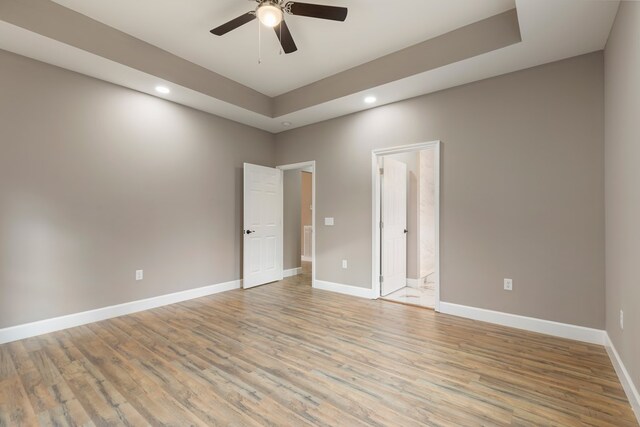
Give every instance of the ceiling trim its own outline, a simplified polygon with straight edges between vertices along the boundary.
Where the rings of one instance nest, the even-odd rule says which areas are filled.
[[[165,80],[124,65],[120,63],[63,43],[0,20],[0,49],[10,52],[101,80],[151,95],[160,96],[154,89],[158,85],[170,87],[171,93],[162,97],[168,100],[247,125],[274,133],[281,130],[282,126],[272,118],[243,108],[197,91]]]
[[[272,117],[273,101],[270,97],[205,68],[188,61],[143,41],[49,0],[2,0],[0,4],[0,20],[85,51],[159,78],[196,91],[253,112]]]
[[[466,58],[439,52],[434,45],[446,50],[446,43],[432,45],[429,41],[410,47],[405,51],[415,52],[413,56],[400,51],[376,60],[382,70],[367,69],[368,63],[330,77],[338,87],[331,89],[322,81],[283,94],[284,98],[272,98],[142,41],[47,0],[0,0],[0,48],[11,52],[175,102],[273,133],[277,133],[398,101],[603,49],[612,26],[619,1],[571,0],[516,0],[518,36],[521,41],[481,53],[482,43],[474,44],[476,54]],[[510,11],[453,31],[463,33],[503,15],[516,14]],[[158,83],[171,87],[170,95],[160,95],[153,90]],[[469,43],[468,38],[446,34],[435,39],[451,37],[460,44]],[[373,94],[378,98],[374,104],[364,104],[364,96]],[[398,71],[392,58],[397,54],[402,65]],[[513,37],[515,30],[504,21],[508,33]],[[432,67],[420,73],[420,66]],[[124,53],[113,52],[124,46]],[[58,21],[56,13],[62,13],[63,18]],[[469,55],[474,51],[461,49]],[[421,58],[430,55],[437,58]],[[362,85],[360,78],[368,82]]]
[[[520,30],[516,8],[452,31],[339,73],[276,97],[274,101],[274,116],[278,117],[326,102],[399,80],[517,43],[521,42]]]
[[[0,19],[5,22],[117,63],[174,84],[267,117],[275,118],[335,99],[404,78],[516,43],[521,41],[516,9],[511,10],[460,28],[434,38],[377,59],[276,97],[272,98],[214,72],[186,60],[52,1],[46,0],[10,0],[0,2]]]

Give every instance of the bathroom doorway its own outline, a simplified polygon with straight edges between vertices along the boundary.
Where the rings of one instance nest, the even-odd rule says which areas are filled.
[[[427,143],[378,150],[374,150],[372,159],[374,196],[373,208],[374,228],[373,262],[374,268],[374,282],[373,287],[378,297],[386,300],[425,307],[439,310],[439,186],[440,142],[436,141]]]

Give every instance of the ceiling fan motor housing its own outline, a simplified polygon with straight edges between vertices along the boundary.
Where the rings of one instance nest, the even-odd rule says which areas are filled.
[[[210,32],[215,35],[221,36],[235,29],[252,21],[257,18],[263,25],[273,28],[285,53],[289,54],[297,51],[297,47],[286,23],[284,19],[284,14],[322,19],[341,22],[345,21],[348,12],[347,8],[343,7],[332,6],[299,2],[291,0],[255,0],[258,4],[257,8],[211,30]]]

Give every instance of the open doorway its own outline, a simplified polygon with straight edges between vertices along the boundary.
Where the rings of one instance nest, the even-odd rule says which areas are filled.
[[[440,158],[439,141],[387,149],[375,150],[372,156],[374,197],[373,209],[374,227],[373,261],[374,269],[374,282],[373,287],[377,296],[387,300],[426,307],[439,310],[439,164]]]
[[[283,275],[285,279],[300,285],[311,286],[314,280],[315,238],[314,192],[315,184],[315,161],[277,167],[283,171]]]

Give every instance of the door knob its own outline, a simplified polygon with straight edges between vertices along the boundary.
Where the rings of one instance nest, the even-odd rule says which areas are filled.
[[[408,230],[406,229],[404,229],[404,233],[407,234],[408,232]]]
[[[250,234],[255,233],[255,230],[245,230],[246,235],[247,234]]]

